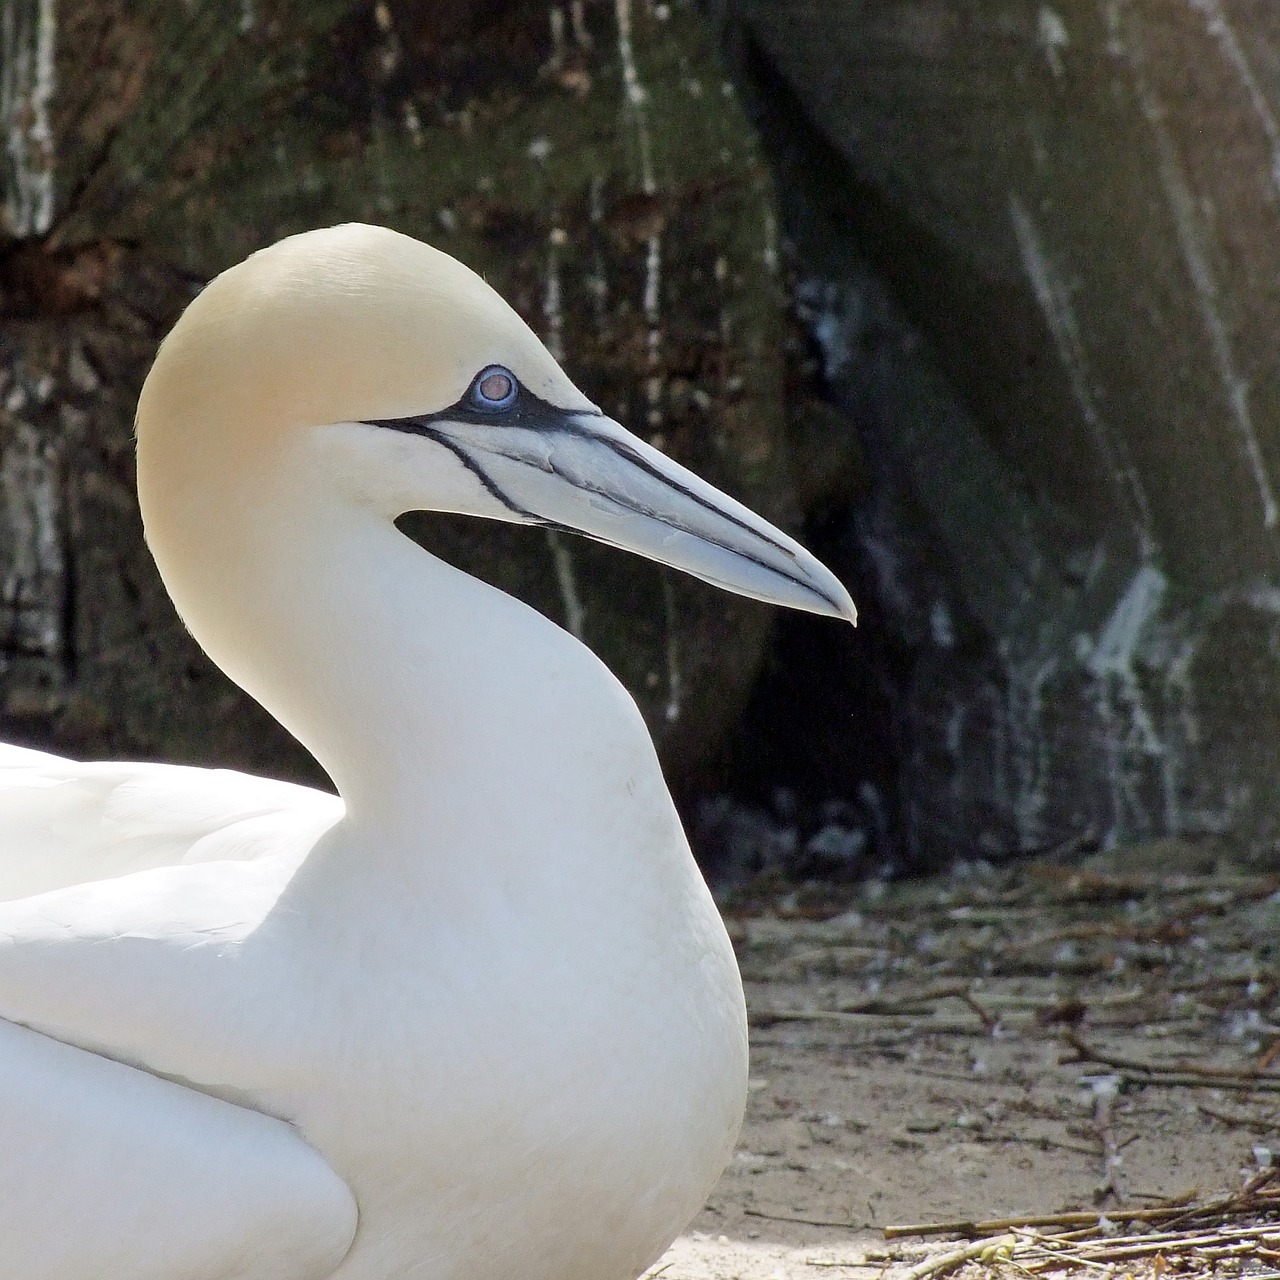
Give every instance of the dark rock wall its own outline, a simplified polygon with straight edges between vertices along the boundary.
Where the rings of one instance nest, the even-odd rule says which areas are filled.
[[[829,551],[860,584],[882,661],[900,852],[917,861],[1000,855],[1082,839],[1133,840],[1158,834],[1230,831],[1254,843],[1274,839],[1280,807],[1280,123],[1280,8],[1251,0],[840,0],[822,7],[794,0],[715,0],[711,7],[753,106],[775,169],[800,306],[818,353],[825,396],[863,440],[872,494],[829,535]],[[816,740],[854,760],[845,790],[866,776],[865,733],[853,705],[842,702]]]
[[[514,303],[602,407],[774,519],[795,523],[795,492],[782,429],[781,309],[773,196],[749,126],[720,68],[702,16],[688,1],[608,0],[279,4],[269,0],[4,0],[0,16],[0,486],[0,735],[73,753],[213,762],[312,777],[304,753],[205,660],[179,626],[143,547],[132,479],[131,423],[137,392],[161,335],[208,277],[280,235],[348,218],[383,222],[430,240],[481,271]],[[771,611],[594,544],[481,522],[421,517],[406,526],[432,548],[523,597],[583,636],[636,692],[677,780],[713,754],[749,693],[771,632]]]
[[[140,542],[129,438],[134,399],[157,340],[205,279],[260,244],[302,227],[358,216],[427,237],[482,270],[512,299],[599,403],[777,520],[808,526],[865,606],[856,637],[790,617],[726,767],[764,793],[781,781],[814,803],[839,800],[844,831],[862,827],[884,856],[918,863],[1097,840],[1222,831],[1270,841],[1280,796],[1280,270],[1280,12],[1258,0],[833,0],[706,0],[771,155],[777,199],[736,93],[727,88],[702,16],[689,1],[604,0],[278,4],[252,0],[6,1],[0,26],[0,734],[76,752],[215,761],[306,776],[303,754],[202,659],[176,622]],[[771,641],[769,611],[601,548],[475,521],[413,519],[413,534],[582,632],[636,691],[678,781],[695,788],[748,698]],[[806,333],[785,369],[779,263]]]

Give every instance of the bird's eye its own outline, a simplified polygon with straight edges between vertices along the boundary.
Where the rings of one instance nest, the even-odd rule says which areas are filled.
[[[470,394],[471,403],[476,408],[488,411],[501,411],[511,408],[517,399],[519,387],[514,375],[504,367],[495,365],[484,369],[474,380]]]

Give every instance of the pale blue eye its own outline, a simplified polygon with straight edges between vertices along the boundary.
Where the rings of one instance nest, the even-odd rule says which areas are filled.
[[[487,411],[501,411],[511,408],[518,397],[519,386],[514,375],[502,366],[494,365],[483,370],[474,380],[470,393],[470,401],[474,407]]]

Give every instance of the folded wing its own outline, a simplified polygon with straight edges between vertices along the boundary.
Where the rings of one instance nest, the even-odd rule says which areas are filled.
[[[350,1248],[358,1215],[350,1190],[319,1155],[287,1124],[0,1020],[0,1276],[0,1280],[99,1280],[109,1276],[136,1280],[319,1280],[332,1274]]]
[[[107,762],[83,763],[0,743],[0,900],[24,897],[86,881],[105,879],[167,865],[307,852],[317,837],[343,815],[343,803],[335,796],[314,789],[231,771],[158,764]]]

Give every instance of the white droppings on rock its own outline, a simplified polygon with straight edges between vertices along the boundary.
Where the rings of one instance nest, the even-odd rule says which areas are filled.
[[[1039,11],[1037,21],[1037,40],[1055,79],[1060,78],[1064,71],[1063,54],[1070,44],[1069,34],[1063,18],[1048,5],[1042,5]]]
[[[662,580],[664,605],[666,638],[667,700],[664,709],[664,718],[667,723],[673,724],[680,718],[683,692],[677,626],[678,619],[674,591],[669,576],[664,572]]]
[[[1209,340],[1210,349],[1229,410],[1258,493],[1263,527],[1270,532],[1280,524],[1280,510],[1261,450],[1250,402],[1250,386],[1237,361],[1219,286],[1211,265],[1210,251],[1198,204],[1182,168],[1176,145],[1166,124],[1166,109],[1146,73],[1144,53],[1139,40],[1129,40],[1126,47],[1133,74],[1135,97],[1154,140],[1159,178],[1176,230],[1179,246]]]
[[[565,349],[563,333],[563,315],[560,258],[566,239],[563,229],[554,227],[548,238],[544,283],[543,310],[545,325],[544,339],[549,352],[558,363],[563,364],[565,360]]]
[[[618,45],[626,100],[632,107],[642,108],[648,103],[648,95],[639,78],[632,37],[632,15],[631,0],[615,0],[615,13],[618,31]],[[651,160],[648,166],[651,172]]]
[[[1169,583],[1163,572],[1146,562],[1139,567],[1095,641],[1082,640],[1077,652],[1094,681],[1094,704],[1103,727],[1108,763],[1106,774],[1110,790],[1114,825],[1113,836],[1151,825],[1140,798],[1139,774],[1145,763],[1167,757],[1170,747],[1160,730],[1135,666],[1141,645],[1158,620]],[[1165,823],[1173,833],[1180,829],[1177,801],[1169,786],[1170,770],[1165,768]]]
[[[0,528],[5,532],[0,559],[0,639],[7,650],[54,659],[62,652],[65,570],[57,457],[54,448],[29,424],[19,421],[8,424],[0,454]]]
[[[946,718],[943,737],[945,749],[948,755],[954,758],[959,756],[963,741],[963,736],[967,715],[967,709],[963,703],[954,702]]]
[[[1144,564],[1139,568],[1115,607],[1101,634],[1086,656],[1086,666],[1097,677],[1132,675],[1138,646],[1146,630],[1159,614],[1161,604],[1168,587],[1168,581],[1163,573],[1152,565]]]
[[[415,148],[420,150],[424,146],[425,138],[420,116],[412,100],[406,99],[402,106],[402,120],[406,131],[409,135],[411,143]]]
[[[570,9],[570,20],[575,42],[579,47],[584,49],[592,47],[592,41],[586,26],[584,0],[571,0]]]
[[[776,276],[779,269],[779,234],[776,216],[770,206],[766,206],[764,217],[764,243],[762,257],[764,268],[769,275]]]
[[[657,192],[652,142],[647,109],[649,96],[640,80],[633,44],[631,0],[615,0],[619,58],[623,74],[624,106],[633,124],[638,148],[641,191],[645,196],[654,197]],[[647,327],[646,343],[649,374],[646,384],[649,427],[658,427],[662,420],[661,400],[662,380],[658,375],[661,361],[662,336],[660,308],[661,302],[662,243],[660,230],[655,229],[646,239],[645,275],[642,307]]]
[[[1071,290],[1045,244],[1040,231],[1016,193],[1011,193],[1009,200],[1010,217],[1027,277],[1046,321],[1079,411],[1107,471],[1114,477],[1143,560],[1152,558],[1156,551],[1150,507],[1138,473],[1121,438],[1112,431],[1103,416],[1094,388],[1095,382],[1073,302]]]
[[[1006,663],[1006,743],[1010,796],[1010,810],[1019,847],[1024,850],[1036,848],[1049,837],[1043,818],[1049,804],[1049,793],[1053,772],[1048,740],[1044,730],[1044,694],[1049,682],[1059,671],[1060,663],[1057,655],[1036,651],[1024,659]]]
[[[55,17],[53,0],[4,0],[0,13],[0,113],[5,133],[5,223],[11,236],[23,238],[47,233],[53,222],[55,155],[49,114],[55,85]]]
[[[563,63],[565,52],[565,13],[562,5],[553,3],[549,10],[549,24],[552,47],[552,52],[549,67],[559,68]]]
[[[931,605],[929,618],[931,635],[934,643],[940,649],[949,650],[955,646],[956,640],[954,624],[946,601],[938,599]]]
[[[1245,90],[1253,110],[1266,135],[1271,151],[1270,179],[1275,193],[1280,193],[1280,123],[1271,108],[1270,103],[1220,0],[1188,0],[1192,7],[1205,17],[1207,31],[1217,42],[1223,54]]]

